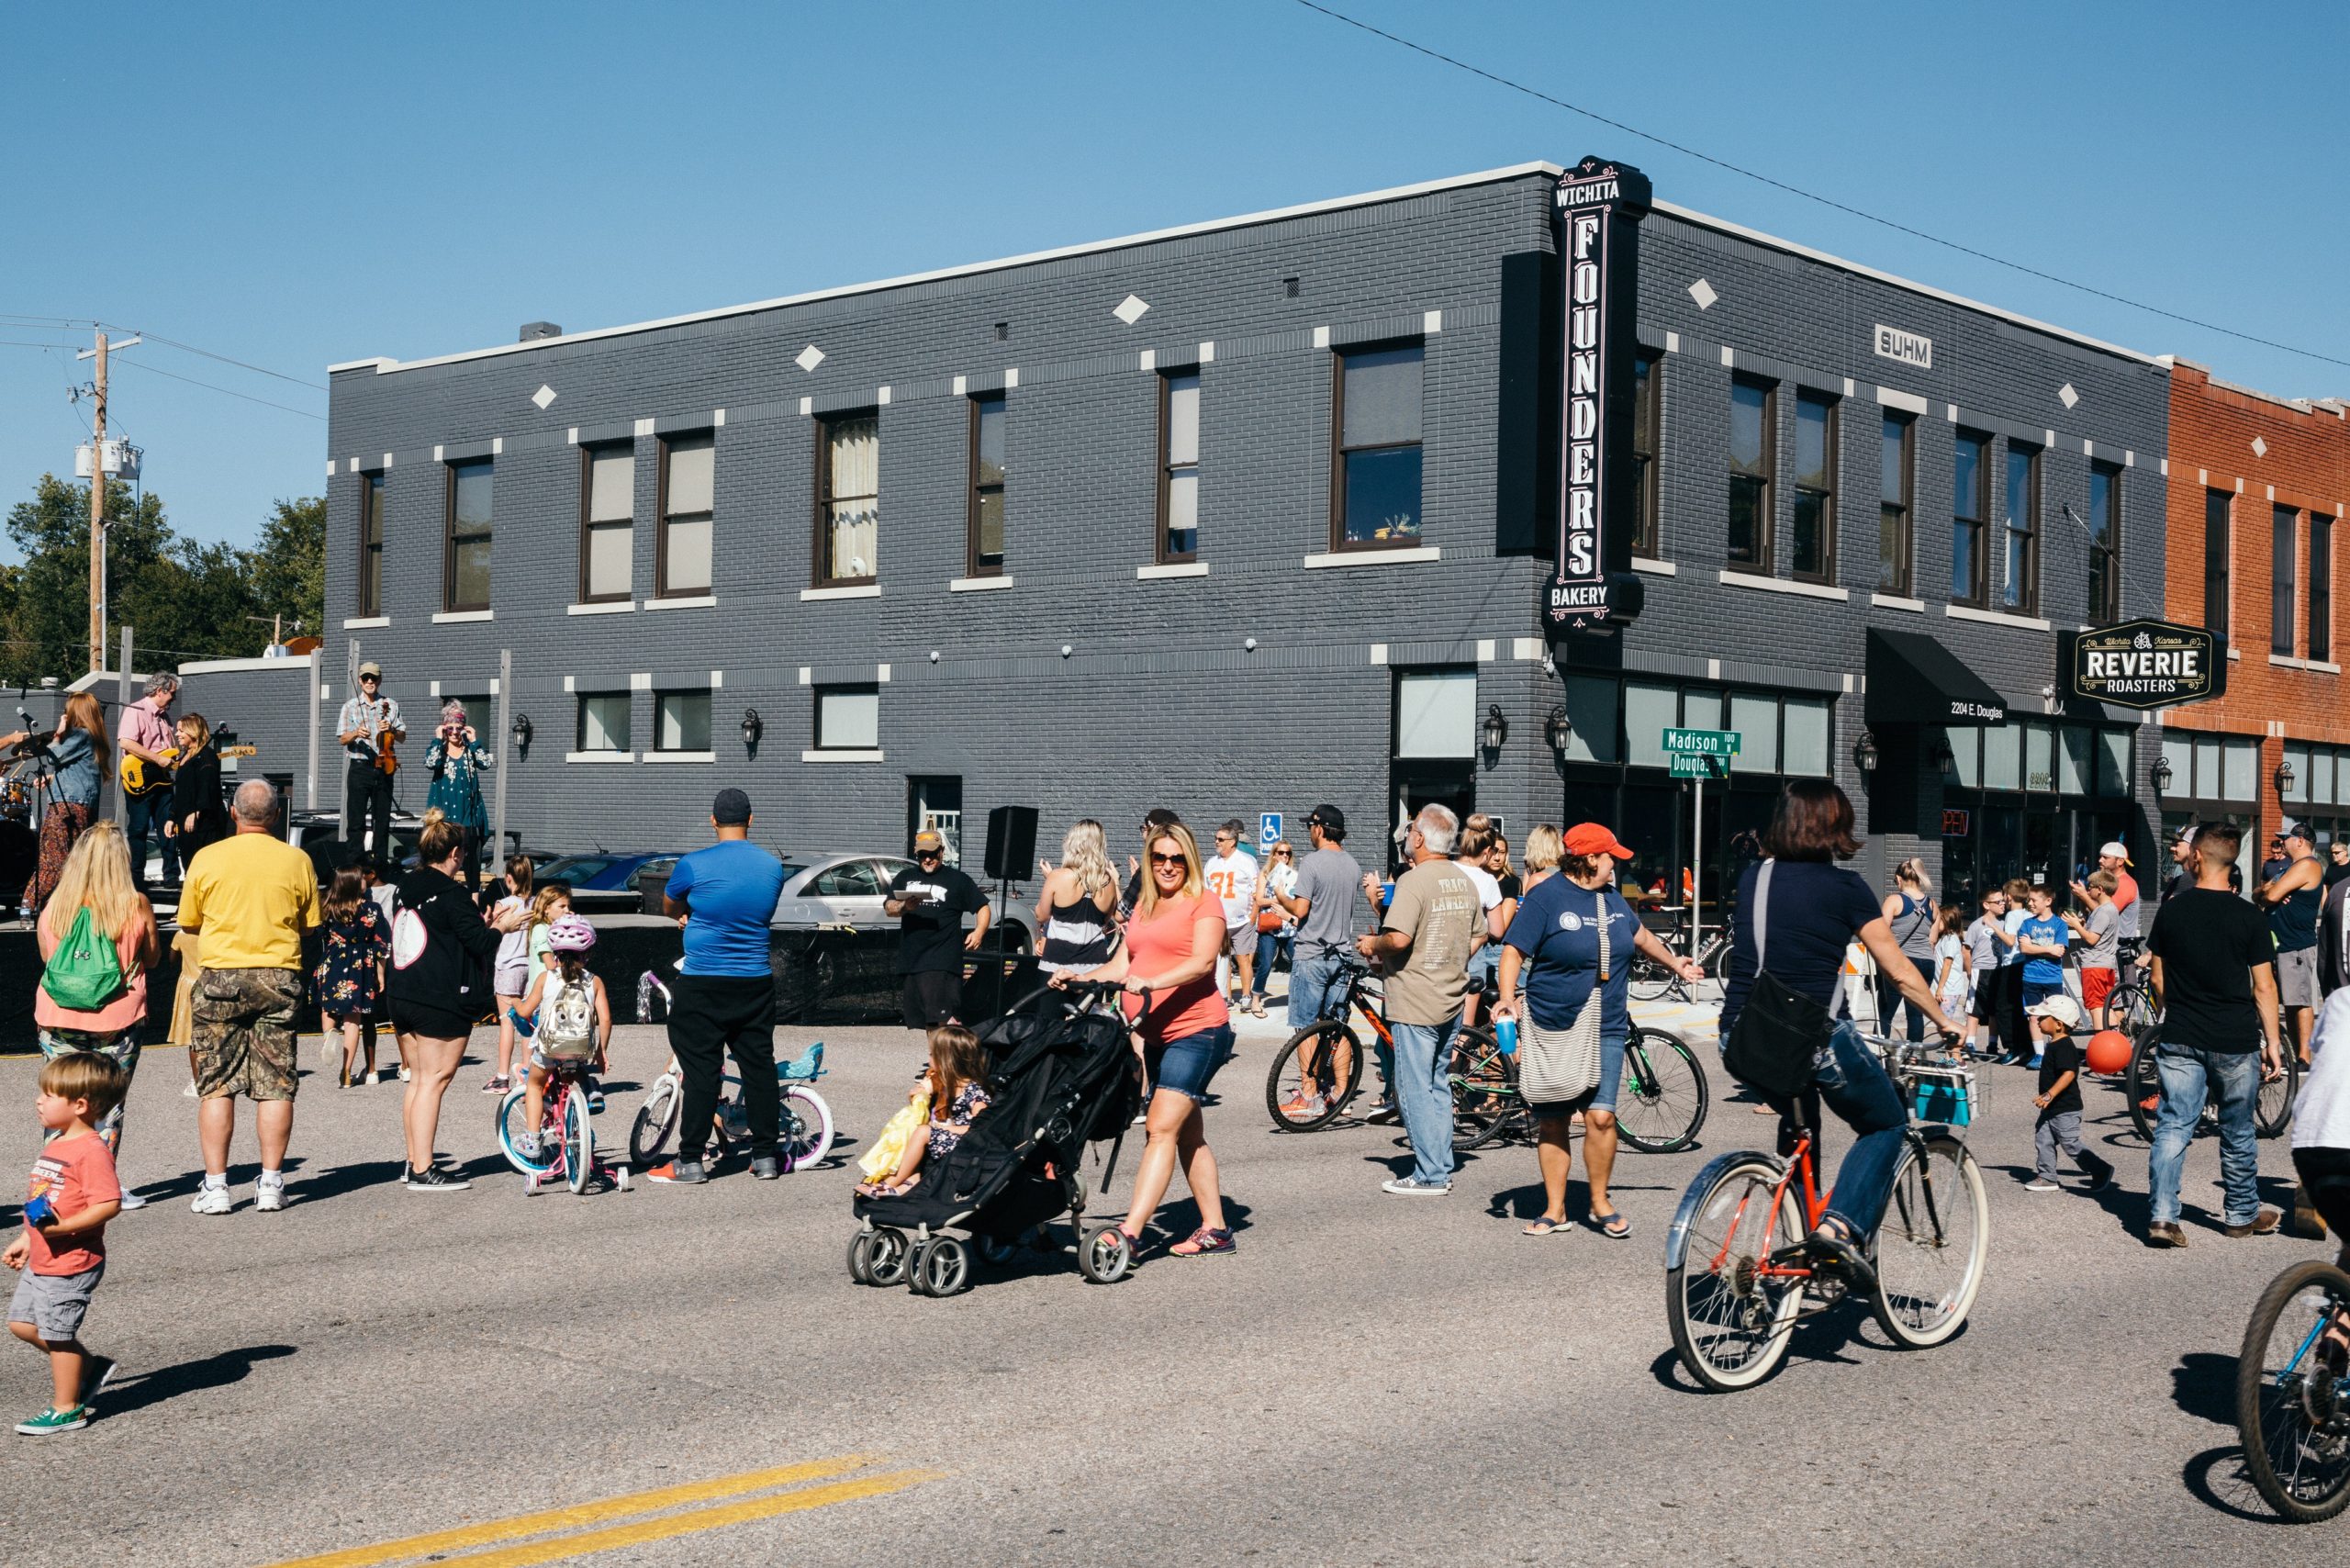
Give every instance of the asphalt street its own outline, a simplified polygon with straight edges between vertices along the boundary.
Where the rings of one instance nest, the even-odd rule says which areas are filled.
[[[1781,1564],[1827,1553],[1931,1563],[2312,1562],[2339,1554],[2341,1529],[2277,1525],[2238,1475],[2231,1406],[2235,1345],[2259,1287],[2321,1243],[2221,1235],[2211,1139],[2189,1156],[2186,1252],[2143,1247],[2144,1156],[2111,1089],[2090,1089],[2091,1130],[2123,1172],[2114,1194],[2029,1194],[2030,1075],[1993,1069],[1988,1113],[1972,1137],[1992,1190],[1991,1271],[1966,1332],[1942,1349],[1900,1353],[1851,1307],[1804,1326],[1775,1378],[1742,1394],[1700,1394],[1673,1361],[1663,1311],[1660,1244],[1682,1187],[1713,1152],[1767,1141],[1771,1122],[1717,1091],[1699,1150],[1620,1160],[1618,1199],[1634,1238],[1519,1236],[1540,1199],[1530,1149],[1469,1156],[1449,1198],[1396,1199],[1379,1188],[1402,1158],[1394,1129],[1353,1124],[1303,1137],[1270,1131],[1261,1092],[1274,1030],[1252,1026],[1208,1117],[1240,1238],[1237,1255],[1192,1262],[1159,1254],[1117,1286],[1088,1286],[1066,1257],[1025,1260],[946,1302],[851,1284],[844,1266],[853,1155],[901,1101],[919,1050],[896,1029],[829,1031],[825,1092],[847,1135],[832,1166],[759,1184],[734,1168],[708,1187],[529,1194],[496,1157],[483,1069],[469,1065],[450,1097],[441,1146],[478,1180],[471,1192],[431,1197],[398,1187],[398,1087],[340,1091],[313,1072],[300,1096],[287,1210],[252,1211],[250,1125],[240,1126],[234,1214],[192,1215],[196,1137],[180,1052],[150,1052],[130,1104],[124,1174],[157,1201],[118,1221],[88,1338],[124,1369],[89,1429],[56,1439],[11,1438],[0,1518],[16,1561],[240,1568],[321,1556],[341,1568],[408,1562],[681,1565],[779,1562],[1430,1563],[1632,1560]],[[666,1052],[659,1029],[623,1029],[600,1135],[617,1144]],[[0,1152],[21,1170],[34,1153],[33,1062],[0,1061]],[[46,1370],[13,1346],[0,1394],[26,1415],[45,1402]],[[2288,1164],[2282,1142],[2262,1145],[2266,1197],[2281,1197]],[[1163,1227],[1179,1238],[1194,1221],[1180,1185]],[[1131,1148],[1101,1214],[1124,1204]]]

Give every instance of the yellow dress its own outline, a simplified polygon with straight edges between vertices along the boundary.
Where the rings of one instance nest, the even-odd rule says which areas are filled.
[[[877,1137],[872,1148],[858,1159],[858,1168],[869,1181],[885,1180],[895,1173],[912,1137],[927,1137],[931,1098],[925,1094],[912,1100],[890,1118]]]

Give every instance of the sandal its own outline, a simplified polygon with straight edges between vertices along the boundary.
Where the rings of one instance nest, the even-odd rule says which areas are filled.
[[[1523,1228],[1521,1234],[1528,1237],[1546,1237],[1562,1233],[1567,1229],[1567,1221],[1541,1215]]]
[[[1202,1227],[1185,1240],[1169,1248],[1169,1251],[1171,1256],[1191,1258],[1227,1254],[1237,1251],[1237,1244],[1230,1230]]]
[[[509,1092],[512,1086],[509,1078],[504,1074],[498,1074],[490,1077],[481,1085],[481,1092],[487,1093],[502,1093]]]
[[[1588,1223],[1597,1232],[1612,1239],[1628,1239],[1631,1234],[1631,1222],[1619,1212],[1611,1212],[1604,1215],[1594,1214],[1589,1216]]]

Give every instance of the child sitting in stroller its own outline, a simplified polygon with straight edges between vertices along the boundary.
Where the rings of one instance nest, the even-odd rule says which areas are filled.
[[[930,1064],[917,1078],[909,1101],[928,1098],[931,1113],[925,1137],[911,1137],[894,1171],[883,1179],[858,1184],[857,1193],[868,1196],[895,1196],[910,1191],[919,1183],[922,1164],[944,1159],[960,1142],[973,1118],[991,1102],[982,1079],[987,1058],[978,1036],[968,1028],[951,1023],[929,1030]]]

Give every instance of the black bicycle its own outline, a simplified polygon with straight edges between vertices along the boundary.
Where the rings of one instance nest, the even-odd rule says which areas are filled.
[[[2123,1076],[2123,1091],[2133,1127],[2142,1138],[2151,1144],[2160,1108],[2161,1090],[2154,1057],[2160,1041],[2160,1026],[2152,1023],[2135,1031],[2132,1058]],[[2283,1052],[2283,1070],[2274,1078],[2263,1077],[2255,1107],[2255,1126],[2257,1137],[2265,1140],[2281,1137],[2288,1130],[2302,1069],[2296,1051],[2288,1048]],[[2207,1081],[2206,1103],[2197,1126],[2197,1136],[2217,1132],[2217,1086]]]
[[[1614,1114],[1622,1142],[1643,1153],[1671,1153],[1692,1147],[1710,1108],[1709,1081],[1694,1050],[1680,1037],[1662,1030],[1635,1026],[1628,1035]],[[1457,1034],[1450,1075],[1457,1148],[1472,1149],[1502,1140],[1534,1141],[1536,1118],[1519,1092],[1516,1057],[1503,1054],[1490,1029],[1464,1028]]]

